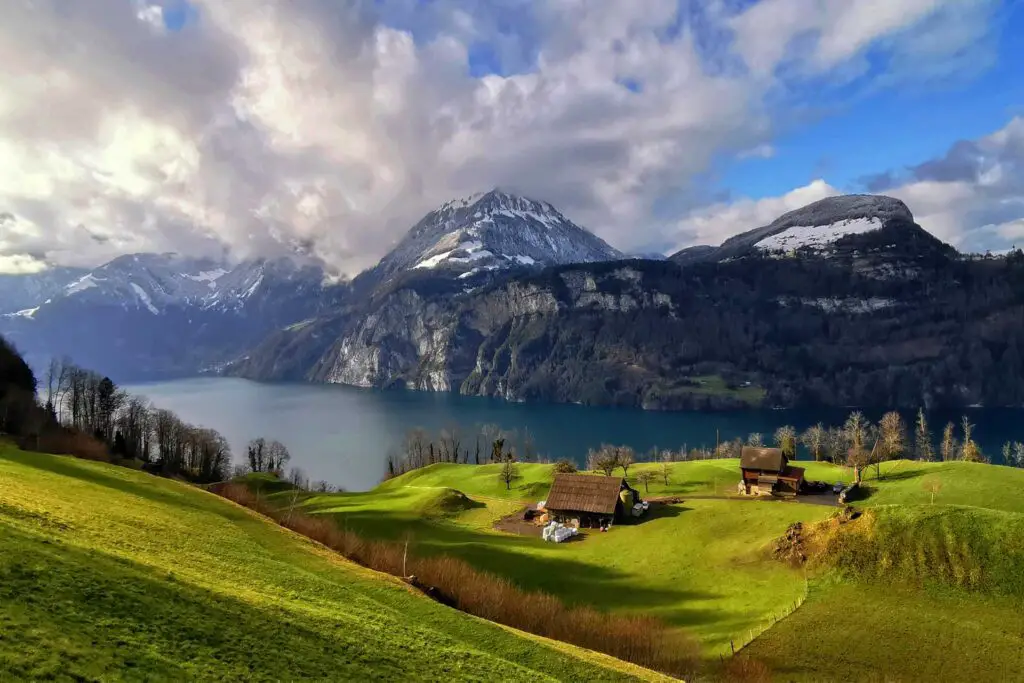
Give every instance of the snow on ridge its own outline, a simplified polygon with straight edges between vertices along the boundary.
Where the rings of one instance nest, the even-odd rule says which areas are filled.
[[[862,234],[883,228],[881,219],[872,217],[845,220],[826,225],[811,225],[793,226],[773,235],[764,238],[757,242],[754,246],[765,251],[782,251],[786,252],[800,248],[808,248],[820,251],[832,243],[846,236],[854,234]]]
[[[159,310],[154,306],[152,300],[142,287],[132,281],[130,284],[131,288],[135,291],[140,301],[152,314],[157,315],[159,314]]]
[[[73,294],[93,288],[98,287],[97,279],[90,273],[66,286],[66,294]]]
[[[188,279],[197,282],[206,282],[211,289],[216,286],[215,281],[230,272],[222,268],[218,268],[210,271],[203,271],[195,275],[189,274],[183,275]]]

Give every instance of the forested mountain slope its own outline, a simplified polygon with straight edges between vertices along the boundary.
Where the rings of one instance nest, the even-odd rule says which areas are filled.
[[[1024,404],[1024,383],[1020,382],[1024,337],[1024,257],[1018,252],[1002,258],[965,259],[883,201],[884,217],[869,229],[831,236],[826,248],[784,251],[755,249],[720,260],[698,259],[687,264],[638,260],[562,266],[478,287],[466,287],[456,279],[410,275],[339,315],[296,332],[282,333],[230,371],[250,377],[285,377],[368,386],[393,386],[520,399],[536,399],[668,409],[740,407],[756,403],[773,406],[821,405],[897,407]],[[301,337],[316,335],[318,360],[310,366]],[[282,349],[297,363],[282,364]],[[773,227],[778,235],[792,220]]]

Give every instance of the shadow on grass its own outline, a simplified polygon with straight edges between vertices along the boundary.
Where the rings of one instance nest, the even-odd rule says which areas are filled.
[[[545,592],[557,596],[568,604],[588,605],[605,611],[629,609],[639,611],[682,604],[688,601],[716,599],[717,595],[674,587],[654,587],[638,585],[634,574],[574,559],[568,556],[574,546],[586,545],[588,538],[573,544],[549,544],[539,538],[485,532],[435,520],[427,520],[408,515],[376,511],[359,511],[346,513],[328,512],[341,527],[367,538],[393,541],[407,538],[411,540],[410,551],[423,556],[447,555],[464,560],[475,568],[507,579],[524,590]],[[690,610],[680,607],[665,619],[677,625],[714,622],[718,616],[712,611]],[[665,516],[677,516],[688,509],[677,506],[666,506]],[[610,534],[622,533],[625,529],[613,527]],[[636,572],[641,573],[644,567],[636,566]]]

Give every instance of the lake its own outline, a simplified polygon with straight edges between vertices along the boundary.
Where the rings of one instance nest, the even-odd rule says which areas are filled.
[[[768,441],[777,427],[788,423],[801,430],[815,423],[842,424],[848,410],[770,410],[721,413],[661,412],[558,404],[512,403],[499,400],[427,392],[379,391],[332,385],[292,384],[267,384],[232,378],[201,378],[128,386],[129,392],[148,397],[157,407],[170,409],[190,423],[216,429],[230,442],[237,463],[243,459],[247,442],[258,435],[279,440],[290,449],[293,465],[301,467],[312,480],[324,480],[352,491],[371,489],[382,479],[389,451],[397,447],[408,430],[418,426],[433,432],[455,424],[467,431],[480,424],[495,424],[506,430],[529,431],[541,455],[584,462],[589,448],[605,443],[628,444],[641,454],[655,446],[662,448],[714,446],[717,432],[722,441],[760,431]],[[968,414],[977,426],[976,438],[987,455],[997,461],[1002,444],[1008,440],[1024,440],[1024,409],[970,409]],[[959,422],[960,414],[929,413],[935,439],[947,420]],[[908,411],[904,416],[909,425],[913,417]],[[880,416],[866,411],[873,420]]]

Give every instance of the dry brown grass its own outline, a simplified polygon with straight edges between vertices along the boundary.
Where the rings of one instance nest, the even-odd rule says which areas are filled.
[[[210,487],[215,493],[269,517],[279,524],[319,543],[366,567],[404,578],[415,577],[412,583],[440,601],[473,615],[538,635],[566,642],[671,675],[686,676],[695,672],[699,659],[699,647],[695,641],[679,631],[670,630],[664,623],[651,617],[608,614],[589,607],[569,607],[550,594],[525,591],[507,580],[478,570],[458,558],[405,556],[405,546],[401,543],[365,540],[352,532],[340,529],[331,519],[276,508],[241,483],[224,483]]]
[[[74,429],[60,427],[39,435],[38,440],[34,437],[25,437],[19,440],[19,447],[26,450],[62,455],[68,455],[87,460],[102,462],[111,462],[110,456],[107,448],[102,442],[87,434]]]

